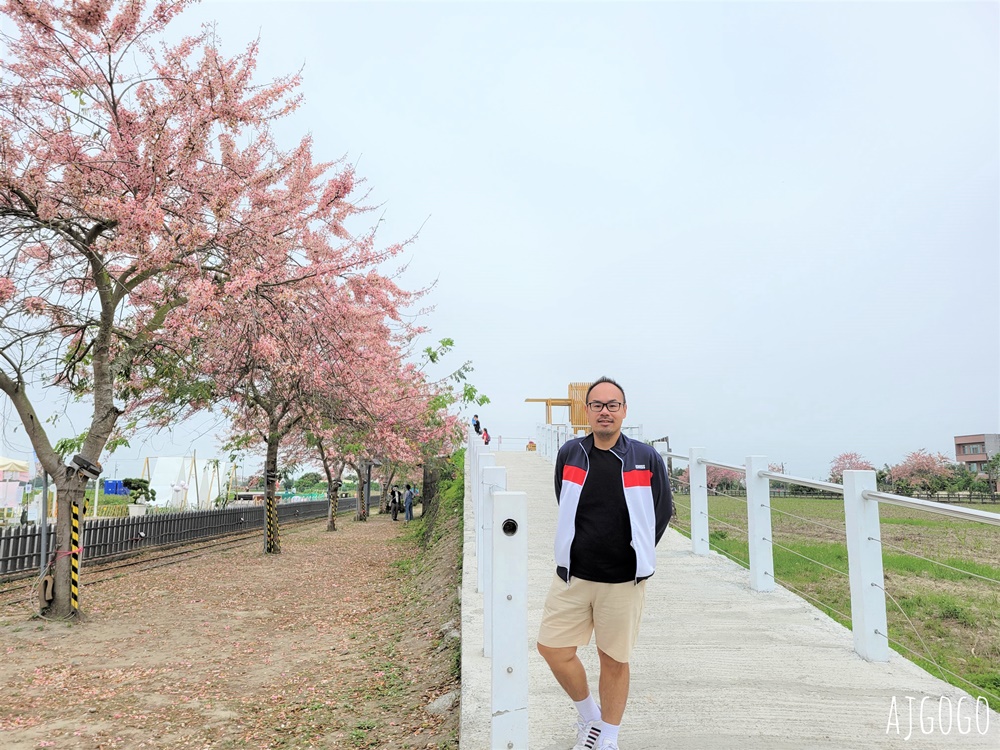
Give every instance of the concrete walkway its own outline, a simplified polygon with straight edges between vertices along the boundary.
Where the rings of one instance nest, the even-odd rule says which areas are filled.
[[[853,652],[852,633],[785,588],[764,595],[748,589],[748,571],[719,555],[693,556],[688,539],[670,529],[659,544],[657,573],[649,582],[641,635],[633,656],[631,693],[620,736],[621,750],[726,750],[804,750],[810,748],[1000,748],[1000,715],[980,707],[977,731],[974,699],[892,652],[889,664],[867,663]],[[528,493],[529,595],[529,737],[531,750],[567,750],[572,747],[573,707],[533,647],[546,593],[554,571],[552,544],[557,508],[553,495],[552,466],[536,453],[496,453],[496,464],[507,467],[507,489]],[[490,661],[482,656],[482,596],[476,593],[477,567],[474,526],[467,476],[462,604],[462,672],[461,749],[482,750],[490,747]],[[592,643],[580,652],[596,695],[596,652]],[[944,728],[939,724],[939,705],[943,710]],[[949,723],[949,705],[956,719]],[[960,722],[957,711],[962,696]]]

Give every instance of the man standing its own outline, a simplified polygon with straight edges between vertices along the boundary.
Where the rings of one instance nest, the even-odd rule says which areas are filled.
[[[414,492],[410,484],[405,484],[406,490],[404,497],[404,521],[407,522],[413,520],[413,508]]]
[[[538,639],[538,650],[578,709],[576,750],[618,750],[617,738],[629,691],[629,658],[637,636],[644,602],[646,581],[655,571],[655,548],[666,528],[674,509],[666,469],[660,455],[650,446],[628,438],[620,432],[627,410],[624,391],[615,381],[603,376],[592,384],[586,393],[587,417],[592,433],[566,442],[558,452],[555,469],[555,491],[559,506],[555,544],[556,574],[547,597]],[[588,645],[593,632],[600,660],[599,707],[590,692],[586,673],[576,648]]]

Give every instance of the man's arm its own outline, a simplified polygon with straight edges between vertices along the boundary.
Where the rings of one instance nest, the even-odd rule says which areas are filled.
[[[658,452],[653,451],[653,467],[651,481],[651,489],[653,496],[655,519],[655,541],[658,543],[666,529],[674,511],[672,493],[666,468],[662,458]]]

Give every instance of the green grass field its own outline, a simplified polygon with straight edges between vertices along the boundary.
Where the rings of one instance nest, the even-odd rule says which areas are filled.
[[[925,669],[974,695],[983,695],[996,711],[1000,706],[1000,530],[995,526],[947,518],[896,506],[881,505],[880,513],[890,646]],[[772,498],[772,537],[776,580],[849,628],[851,610],[842,498]],[[709,497],[710,543],[713,549],[746,566],[748,559],[746,498]],[[689,537],[690,496],[676,494],[677,516],[672,525]],[[988,504],[967,506],[997,513],[1000,507]]]

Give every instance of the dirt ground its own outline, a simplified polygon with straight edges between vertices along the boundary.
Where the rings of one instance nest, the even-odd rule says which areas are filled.
[[[81,599],[84,621],[72,625],[32,618],[27,606],[1,608],[0,632],[4,654],[0,663],[0,747],[9,750],[49,747],[63,749],[156,748],[457,748],[458,703],[437,716],[426,710],[430,701],[458,690],[455,668],[459,558],[458,534],[450,533],[422,558],[416,544],[403,538],[403,523],[378,514],[365,524],[341,518],[338,532],[325,532],[325,519],[286,526],[281,535],[282,553],[264,556],[261,539],[154,570],[124,573],[120,578],[88,586],[85,566]]]

